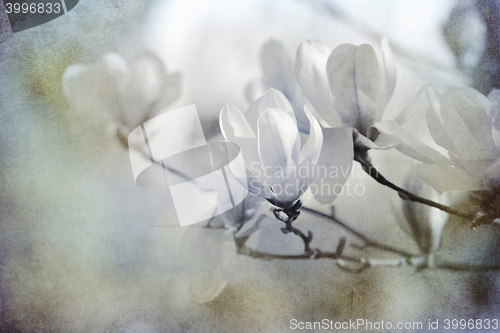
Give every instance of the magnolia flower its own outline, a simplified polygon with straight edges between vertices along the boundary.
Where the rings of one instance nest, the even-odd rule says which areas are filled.
[[[276,40],[270,40],[263,45],[261,50],[260,57],[263,76],[260,80],[254,80],[247,85],[245,92],[246,97],[249,103],[261,96],[267,89],[273,88],[283,93],[293,107],[296,118],[299,131],[308,134],[309,128],[309,122],[303,110],[304,105],[308,104],[307,100],[301,90],[295,79],[293,65],[293,61],[288,51],[282,43]],[[311,113],[318,119],[318,116],[314,109],[310,109]]]
[[[370,127],[381,120],[383,111],[394,91],[396,79],[396,71],[393,57],[386,38],[382,42],[383,66],[380,65],[374,50],[370,45],[365,44],[358,46],[343,43],[332,51],[328,45],[320,41],[306,41],[301,44],[297,51],[295,66],[295,74],[298,82],[307,98],[325,121],[331,126],[345,125],[353,128],[357,146],[363,146],[369,148],[379,148],[366,138],[368,134]]]
[[[440,245],[442,231],[447,220],[448,214],[436,208],[428,206],[408,200],[402,200],[401,206],[401,210],[396,209],[395,212],[397,217],[397,221],[403,231],[413,238],[422,253],[427,254],[432,253],[438,249]],[[405,189],[412,193],[442,204],[448,204],[448,196],[445,194],[440,195],[427,183],[412,173],[406,178],[405,185]]]
[[[161,109],[175,100],[180,94],[180,73],[168,74],[163,62],[153,52],[145,52],[128,63],[122,55],[115,53],[108,53],[95,63],[89,64],[73,64],[67,67],[62,77],[62,86],[64,94],[74,108],[86,110],[101,110],[109,114],[116,127],[116,134],[122,143],[127,147],[127,137],[131,130],[145,122]]]
[[[295,205],[305,191],[314,184],[316,190],[312,192],[318,201],[324,204],[333,201],[339,192],[337,187],[343,185],[349,175],[353,157],[352,139],[350,131],[344,128],[328,129],[323,130],[308,108],[303,108],[309,122],[309,134],[299,133],[293,108],[282,93],[274,89],[269,89],[264,95],[252,103],[244,114],[235,105],[226,104],[220,112],[220,128],[225,139],[240,146],[247,170],[247,182],[243,184],[251,192],[265,198],[271,203],[282,208],[287,209]],[[333,177],[330,170],[336,168],[337,172]]]
[[[490,222],[498,220],[499,212],[499,174],[498,113],[499,92],[495,90],[487,97],[470,88],[451,88],[442,94],[430,87],[426,87],[422,94],[416,97],[427,96],[427,103],[416,103],[420,112],[427,110],[427,124],[431,135],[436,144],[447,150],[447,157],[428,146],[417,140],[417,146],[426,148],[425,150],[401,151],[412,157],[425,163],[416,167],[417,174],[432,185],[440,193],[451,190],[460,191],[472,191],[472,200],[480,207],[473,225]]]
[[[347,125],[353,129],[354,145],[359,158],[367,159],[366,153],[368,149],[384,149],[395,148],[406,154],[422,160],[444,162],[443,156],[421,142],[410,134],[402,126],[422,105],[422,98],[427,88],[422,89],[417,98],[404,109],[392,120],[380,121],[384,110],[394,91],[396,80],[396,69],[392,53],[386,37],[381,44],[383,59],[381,66],[372,47],[366,44],[356,46],[349,44],[343,44],[332,50],[326,43],[319,41],[305,41],[298,47],[295,65],[295,72],[297,80],[307,98],[325,121],[331,126]]]
[[[482,190],[488,187],[492,177],[498,179],[498,162],[499,158],[498,135],[498,115],[498,93],[496,93],[496,100],[491,101],[480,93],[470,88],[452,88],[442,94],[432,88],[427,91],[430,107],[427,112],[427,124],[432,137],[437,144],[447,150],[449,156],[444,163],[428,163],[421,165],[417,168],[418,174],[432,185],[439,192],[450,190]]]

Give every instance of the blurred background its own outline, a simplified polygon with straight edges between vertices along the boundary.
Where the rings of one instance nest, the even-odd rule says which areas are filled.
[[[381,37],[388,36],[398,69],[396,91],[383,117],[388,120],[408,105],[423,85],[432,84],[441,92],[452,86],[470,86],[485,94],[498,85],[498,1],[487,0],[359,1],[254,0],[228,1],[218,0],[167,1],[81,0],[73,10],[51,22],[14,34],[9,30],[3,4],[0,0],[0,262],[0,331],[10,332],[288,332],[290,319],[305,321],[364,319],[372,321],[422,321],[425,329],[429,319],[499,319],[499,271],[487,272],[416,271],[410,268],[372,268],[360,274],[345,273],[328,260],[290,261],[264,261],[231,254],[225,231],[180,228],[168,191],[142,189],[135,185],[127,152],[109,133],[111,114],[98,108],[74,109],[63,96],[60,79],[66,67],[73,63],[94,63],[107,52],[117,52],[129,57],[151,49],[163,60],[169,71],[182,73],[182,94],[167,110],[196,103],[207,137],[218,135],[218,112],[227,101],[246,109],[245,88],[250,81],[261,78],[260,48],[268,39],[278,39],[288,48],[292,59],[301,40],[319,38],[334,47],[342,43],[370,43],[379,54]],[[362,232],[382,242],[417,253],[417,245],[400,230],[391,209],[398,195],[354,171],[348,180],[365,185],[366,192],[357,198],[341,196],[333,203],[338,216]],[[439,258],[473,264],[499,265],[498,229],[487,225],[472,232],[466,222],[451,217],[445,227]],[[302,244],[290,235],[281,234],[279,221],[267,220],[252,243],[274,253],[301,253]],[[325,221],[304,213],[296,225],[315,234],[313,246],[332,251],[344,232]],[[395,151],[373,152],[374,164],[396,184],[401,184],[412,161]],[[426,138],[424,115],[417,115],[410,124]],[[372,250],[365,255],[385,256]]]

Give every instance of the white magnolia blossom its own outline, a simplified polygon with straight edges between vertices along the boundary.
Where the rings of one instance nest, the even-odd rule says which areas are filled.
[[[153,52],[145,52],[128,62],[123,56],[117,53],[108,53],[96,62],[90,64],[76,63],[68,66],[62,76],[62,86],[64,94],[73,107],[84,110],[93,109],[101,110],[109,114],[116,123],[117,136],[126,138],[131,130],[148,120],[164,107],[172,102],[180,95],[181,87],[181,78],[179,73],[169,74],[163,62]]]
[[[293,107],[296,118],[299,131],[308,134],[309,132],[309,122],[303,110],[304,105],[308,104],[307,100],[295,79],[293,66],[294,66],[292,57],[286,48],[280,41],[272,39],[263,44],[260,54],[260,59],[263,77],[258,80],[254,80],[247,85],[245,92],[246,97],[249,103],[261,96],[268,88],[273,88],[283,93]],[[318,115],[312,107],[311,112],[318,120]]]
[[[499,157],[498,134],[498,90],[490,95],[491,99],[470,88],[450,88],[443,95],[431,87],[427,92],[430,106],[427,111],[427,124],[432,137],[437,144],[447,150],[449,156],[444,162],[436,161],[418,166],[417,173],[440,192],[451,190],[482,190],[490,188],[496,182],[495,191],[498,191],[498,184],[499,170],[498,165]]]
[[[220,113],[220,128],[225,139],[240,146],[246,165],[247,173],[247,181],[244,185],[253,193],[265,198],[273,204],[286,209],[293,206],[307,189],[315,183],[314,197],[323,204],[332,202],[340,191],[336,188],[342,186],[350,172],[353,156],[352,139],[350,131],[345,128],[322,129],[318,122],[305,106],[304,111],[309,122],[309,134],[299,133],[293,107],[282,93],[274,89],[269,89],[265,94],[250,105],[244,114],[235,105],[226,104]],[[332,167],[336,173],[332,175]]]
[[[342,44],[332,50],[327,44],[321,41],[303,41],[297,51],[295,69],[296,78],[305,95],[324,120],[331,126],[337,126],[342,125],[352,127],[356,136],[356,144],[370,148],[380,148],[366,138],[371,127],[381,120],[383,112],[393,93],[396,81],[396,69],[391,51],[386,38],[382,42],[383,66],[380,65],[374,50],[370,45],[365,44],[358,46],[350,44]]]
[[[439,249],[442,232],[448,218],[448,214],[436,208],[432,207],[408,200],[401,200],[401,209],[396,209],[397,221],[403,231],[415,240],[421,252],[427,254],[434,252]],[[448,194],[439,194],[427,183],[413,173],[413,172],[406,178],[405,185],[405,189],[412,193],[444,205],[448,205]]]

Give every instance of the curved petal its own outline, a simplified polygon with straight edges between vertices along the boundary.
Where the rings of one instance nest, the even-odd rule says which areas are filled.
[[[221,131],[225,139],[230,142],[237,144],[240,148],[245,162],[246,172],[246,179],[233,174],[240,184],[246,188],[251,192],[263,197],[269,196],[270,190],[265,184],[266,178],[262,169],[262,164],[259,157],[257,139],[254,133],[248,124],[244,116],[237,106],[227,103],[222,109],[219,116],[219,122]]]
[[[131,62],[131,71],[135,71],[137,76],[143,76],[146,83],[142,86],[141,91],[150,90],[145,94],[149,95],[149,100],[154,106],[156,110],[163,108],[174,101],[180,96],[182,89],[182,77],[180,73],[174,73],[168,74],[166,66],[159,56],[153,52],[147,51]]]
[[[427,111],[430,106],[429,102],[426,96],[428,89],[432,89],[426,85],[419,90],[415,97],[406,108],[401,111],[394,119],[398,124],[402,125],[408,121],[413,114],[421,112],[423,113],[427,112]]]
[[[133,128],[139,125],[145,121],[150,117],[160,101],[164,92],[166,82],[168,78],[164,64],[158,56],[151,52],[146,52],[129,62],[129,66],[131,77],[122,86],[120,93],[123,106],[126,110],[127,121]],[[180,90],[177,86],[175,90]]]
[[[255,165],[250,165],[250,167],[246,164],[246,183],[242,182],[241,178],[237,178],[241,185],[243,185],[250,192],[260,197],[267,199],[271,198],[274,194],[270,186],[266,183],[267,180],[260,164],[256,167]]]
[[[274,88],[282,92],[290,100],[294,99],[297,89],[294,76],[292,59],[284,46],[278,40],[270,40],[264,44],[261,53],[261,60],[263,73],[264,75],[263,82],[266,87]]]
[[[264,94],[265,90],[265,89],[261,81],[262,80],[251,80],[253,81],[249,82],[245,88],[244,94],[246,99],[248,103],[251,103],[257,99]]]
[[[394,91],[396,83],[396,68],[393,56],[392,50],[390,49],[388,37],[384,37],[381,44],[383,59],[386,87],[386,95],[384,108],[389,101]]]
[[[261,115],[258,120],[258,152],[263,165],[263,168],[266,172],[266,176],[270,184],[274,184],[278,183],[287,177],[290,172],[297,166],[300,147],[300,137],[297,129],[295,120],[290,117],[287,113],[279,109],[271,108],[267,108]]]
[[[425,163],[434,163],[451,164],[451,161],[443,155],[425,144],[410,134],[396,122],[392,120],[388,121],[380,122],[370,128],[368,133],[371,140],[382,149],[394,147],[399,151],[404,154]]]
[[[355,149],[359,149],[363,150],[370,149],[375,149],[379,150],[379,149],[383,150],[391,148],[395,146],[398,142],[381,142],[382,146],[380,146],[376,144],[365,136],[359,133],[356,129],[352,129],[354,145]]]
[[[462,129],[469,132],[474,138],[480,148],[479,152],[483,158],[486,156],[493,156],[498,155],[492,136],[491,130],[493,125],[493,121],[489,114],[491,105],[490,101],[485,96],[471,88],[465,87],[460,88],[451,88],[446,91],[444,95],[451,103],[454,109],[461,119],[457,119],[457,121],[461,120],[460,124]]]
[[[315,167],[319,158],[322,149],[323,139],[323,133],[321,127],[318,122],[313,116],[307,106],[304,106],[304,111],[308,118],[308,121],[311,125],[309,131],[310,133],[306,140],[307,140],[299,155],[299,166],[292,169],[288,176],[278,184],[272,185],[274,203],[285,208],[290,207],[304,194],[315,179]]]
[[[474,160],[483,158],[488,155],[487,150],[489,150],[478,141],[479,137],[472,132],[466,121],[462,117],[455,106],[451,98],[443,97],[441,101],[441,107],[440,112],[446,132],[453,142],[456,150],[451,152],[456,154],[461,161],[468,160]],[[492,139],[490,136],[491,146],[493,143]]]
[[[116,80],[117,72],[108,70],[103,61],[89,65],[81,64],[73,64],[68,66],[65,70],[62,76],[62,88],[65,96],[72,106],[79,109],[94,110],[105,110],[117,117],[122,116],[119,112],[120,108],[119,98],[119,81]]]
[[[315,169],[314,170],[316,179],[311,186],[312,193],[316,199],[322,204],[330,203],[338,196],[352,169],[352,165],[354,154],[353,147],[352,132],[351,128],[343,127],[345,128],[327,128],[323,129],[323,146]]]
[[[436,251],[439,247],[443,228],[448,218],[448,214],[438,209],[407,200],[402,202],[405,219],[398,221],[402,225],[402,229],[404,230],[415,240],[422,252],[429,253]],[[439,195],[429,184],[424,182],[413,174],[410,174],[405,183],[405,189],[414,194],[442,204],[448,204],[447,195],[445,194]]]
[[[366,135],[368,127],[381,119],[383,109],[380,108],[381,88],[383,85],[379,64],[375,53],[372,47],[366,44],[356,46],[349,44],[342,44],[333,50],[327,62],[327,75],[333,99],[334,107],[344,125],[356,128],[361,134]]]
[[[499,147],[500,115],[500,89],[493,89],[488,96],[489,101],[490,99],[491,106],[489,114],[492,119],[493,123],[492,130],[492,134],[495,146],[498,151]]]
[[[329,54],[331,53],[331,48],[325,43],[321,41],[312,41],[308,40],[301,43],[296,53],[295,68],[295,76],[304,94],[314,108],[330,126],[336,126],[340,125],[340,121],[334,111],[326,72],[326,66]]]
[[[416,170],[418,175],[430,184],[440,193],[451,190],[462,190],[464,191],[481,189],[481,186],[462,169],[438,164],[424,164],[417,166]]]
[[[255,133],[250,127],[245,117],[236,105],[228,103],[220,110],[219,123],[221,131],[223,135],[226,140],[232,142],[237,143],[238,138],[245,138],[256,139]]]
[[[275,205],[284,208],[288,208],[294,205],[297,201],[307,189],[309,184],[306,179],[300,176],[297,171],[297,168],[293,168],[288,177],[283,180],[279,183],[273,185],[272,187],[273,195],[270,201]]]
[[[84,64],[72,64],[67,66],[62,75],[61,79],[62,89],[65,96],[72,104],[77,99],[76,95],[80,92],[79,85],[80,81],[85,80],[84,76],[86,75],[89,70],[89,66]]]
[[[307,106],[304,106],[304,110],[306,114],[309,121],[310,126],[309,131],[309,135],[306,142],[302,148],[299,155],[299,164],[307,163],[311,163],[312,165],[316,165],[319,158],[323,142],[323,133],[320,126],[318,122],[313,116]]]
[[[456,152],[457,149],[452,139],[449,135],[445,127],[443,119],[441,118],[442,98],[441,94],[434,89],[430,87],[426,92],[430,105],[430,107],[427,112],[426,117],[428,128],[431,135],[433,139],[437,144],[446,149],[452,152]]]
[[[159,110],[165,107],[175,101],[181,95],[182,89],[182,77],[181,73],[174,73],[170,74],[167,74],[164,79],[162,91],[156,106],[155,105],[155,110]]]
[[[294,112],[292,107],[290,103],[284,95],[279,91],[275,89],[270,88],[258,99],[251,103],[244,115],[247,120],[250,127],[254,133],[257,133],[257,126],[258,120],[262,113],[268,108],[274,108],[279,109],[285,112],[292,118],[295,123],[294,127],[297,128]]]

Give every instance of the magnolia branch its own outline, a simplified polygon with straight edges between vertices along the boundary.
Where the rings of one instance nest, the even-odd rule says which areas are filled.
[[[386,259],[368,258],[352,256],[343,254],[339,255],[334,252],[324,252],[318,249],[314,249],[311,253],[285,255],[269,253],[249,248],[244,245],[237,248],[237,253],[243,255],[256,259],[267,260],[305,260],[328,259],[335,260],[338,267],[348,272],[355,273],[359,273],[369,268],[378,267],[413,267],[421,270],[430,268],[435,269],[459,272],[481,272],[496,271],[500,269],[500,266],[478,265],[470,265],[458,263],[444,262],[437,262],[432,266],[426,265],[426,261],[421,257]]]
[[[427,205],[441,210],[449,214],[455,215],[469,220],[474,220],[476,216],[475,214],[469,214],[461,212],[450,207],[433,201],[428,199],[423,198],[409,192],[401,188],[389,181],[378,172],[370,163],[366,161],[362,158],[355,154],[354,160],[360,163],[364,171],[379,183],[392,189],[398,192],[399,196],[404,200],[407,200]]]
[[[387,245],[378,242],[369,238],[353,228],[346,223],[341,221],[333,216],[322,213],[306,207],[302,207],[302,210],[306,211],[309,213],[318,217],[326,218],[331,222],[339,226],[348,232],[354,235],[361,240],[365,244],[362,246],[356,246],[359,248],[366,248],[368,247],[377,248],[386,252],[390,252],[404,257],[409,258],[413,256],[413,254],[397,248]]]
[[[472,271],[475,272],[483,272],[499,270],[500,266],[478,265],[472,265],[442,261],[443,262],[435,261],[433,254],[427,255],[415,255],[400,249],[387,245],[383,244],[371,239],[333,216],[322,213],[309,208],[304,207],[299,203],[288,210],[274,209],[273,213],[277,219],[284,222],[286,227],[281,229],[285,233],[293,233],[301,237],[304,243],[304,253],[286,255],[269,253],[249,248],[245,244],[248,237],[242,238],[235,237],[235,243],[237,247],[237,253],[243,255],[256,259],[267,260],[305,260],[328,259],[335,260],[338,267],[345,271],[353,273],[359,273],[373,267],[414,267],[419,271],[425,269],[436,269],[460,272]],[[358,248],[370,247],[375,248],[398,255],[401,257],[389,259],[368,258],[344,254],[344,251],[347,241],[345,237],[340,238],[335,252],[330,252],[311,247],[312,237],[312,232],[309,230],[307,236],[300,230],[292,226],[292,222],[297,218],[299,214],[297,208],[319,217],[325,218],[357,237],[365,244],[362,247],[356,246]],[[279,212],[284,212],[288,215],[285,219]]]

